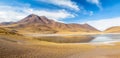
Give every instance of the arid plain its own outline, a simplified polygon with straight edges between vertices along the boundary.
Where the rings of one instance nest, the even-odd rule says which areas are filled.
[[[89,36],[86,37],[82,36],[76,37],[71,35],[67,36],[54,37],[40,37],[38,38],[33,36],[27,35],[24,34],[43,34],[45,35],[50,34],[60,34],[64,35],[68,33],[69,34],[105,34],[105,33],[98,30],[87,24],[80,24],[82,25],[76,24],[66,24],[53,21],[50,20],[45,17],[42,16],[42,17],[37,16],[37,15],[32,14],[22,20],[18,22],[13,23],[2,23],[0,29],[0,58],[120,58],[120,42],[113,42],[95,43],[90,43],[87,41],[89,41],[93,39],[93,37],[89,37]],[[85,42],[86,43],[83,43],[81,42]],[[107,33],[109,33],[108,30]]]

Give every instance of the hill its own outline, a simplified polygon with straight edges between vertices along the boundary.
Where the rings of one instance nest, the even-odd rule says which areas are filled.
[[[35,33],[52,33],[67,32],[98,32],[100,31],[91,26],[87,24],[77,24],[73,23],[69,24],[58,22],[55,21],[47,18],[48,17],[42,16],[40,16],[33,14],[30,15],[21,20],[17,22],[15,22],[11,24],[7,24],[7,26],[5,23],[6,27],[11,28],[17,30],[21,32],[28,32],[32,33],[30,32]]]
[[[120,26],[113,26],[115,27],[111,27],[105,30],[105,32],[112,33],[120,33]]]

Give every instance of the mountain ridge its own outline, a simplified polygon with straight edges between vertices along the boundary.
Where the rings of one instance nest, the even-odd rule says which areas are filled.
[[[88,24],[78,24],[72,23],[68,24],[54,21],[55,20],[48,19],[48,18],[44,16],[40,16],[33,14],[31,14],[21,20],[10,25],[9,28],[12,28],[18,30],[22,30],[26,31],[26,30],[30,32],[38,32],[43,33],[41,32],[45,33],[43,32],[48,33],[51,32],[49,33],[63,32],[98,32],[100,31],[96,29]],[[12,27],[10,26],[13,25]]]

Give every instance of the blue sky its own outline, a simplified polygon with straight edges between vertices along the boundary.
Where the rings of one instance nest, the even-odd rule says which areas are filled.
[[[40,16],[45,16],[56,21],[68,23],[87,23],[100,30],[105,30],[105,29],[113,26],[117,26],[119,25],[120,27],[120,0],[0,0],[0,22],[2,22],[17,21],[27,16],[30,14],[36,14]]]

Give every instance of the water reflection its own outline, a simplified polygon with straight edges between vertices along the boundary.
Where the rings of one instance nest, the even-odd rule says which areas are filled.
[[[89,42],[94,39],[92,36],[87,36],[89,35],[85,36],[87,35],[82,36],[84,35],[81,36],[81,35],[77,36],[43,36],[37,37],[38,40],[51,42],[62,43],[82,43]]]
[[[120,34],[106,34],[100,35],[102,34],[92,35],[81,35],[77,34],[79,35],[72,35],[60,36],[56,35],[58,36],[37,36],[36,39],[44,41],[54,42],[61,43],[88,43],[91,42],[89,43],[94,42],[103,42],[116,41],[120,41]]]
[[[91,41],[89,42],[104,42],[108,41],[112,41],[114,40],[109,37],[110,36],[101,35],[97,35],[99,36],[94,36],[94,39]]]
[[[102,35],[98,35],[94,36],[93,34],[94,38],[92,41],[89,42],[103,42],[116,41],[120,41],[120,34],[106,34]]]

